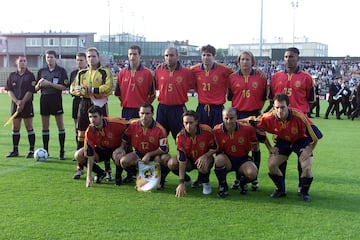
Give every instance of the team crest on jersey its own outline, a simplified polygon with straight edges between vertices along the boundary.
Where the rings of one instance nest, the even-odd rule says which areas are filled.
[[[181,76],[178,76],[176,79],[176,83],[178,84],[182,83],[183,80]]]
[[[105,140],[102,142],[103,147],[104,146],[108,146],[109,145],[109,141]]]
[[[219,79],[220,78],[216,75],[215,75],[212,80],[213,80],[214,83],[217,83]]]
[[[291,129],[291,133],[294,135],[298,134],[298,129],[294,127],[292,128]]]
[[[285,136],[285,140],[290,142],[291,138],[289,136]]]
[[[34,86],[36,85],[36,81],[32,81],[31,85]]]
[[[149,137],[149,141],[150,143],[154,143],[155,141],[154,137]]]
[[[140,76],[137,80],[138,83],[141,84],[143,83],[144,79],[141,77]]]
[[[245,143],[244,142],[244,137],[239,137],[238,139],[238,143],[241,144]]]
[[[256,89],[258,88],[258,82],[253,82],[252,85],[253,88]]]
[[[101,78],[100,77],[96,77],[94,80],[94,82],[99,83],[101,82]]]
[[[200,142],[199,145],[200,148],[203,149],[205,148],[205,143],[204,142]]]
[[[113,134],[111,132],[107,134],[107,136],[108,138],[112,138],[113,136]]]
[[[69,85],[69,83],[70,83],[68,79],[65,79],[64,82],[65,85]]]
[[[234,153],[236,153],[237,150],[236,145],[232,145],[231,147],[231,151]]]
[[[299,80],[295,82],[295,85],[296,87],[300,87],[301,86],[301,82]]]

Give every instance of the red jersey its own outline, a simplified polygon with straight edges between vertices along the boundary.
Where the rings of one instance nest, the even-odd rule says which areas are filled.
[[[202,64],[198,64],[191,67],[195,77],[196,84],[195,88],[198,95],[198,99],[199,103],[205,104],[222,105],[226,102],[226,96],[228,87],[229,77],[231,73],[233,73],[232,69],[222,64],[214,63],[212,67],[209,71],[205,70],[204,65]]]
[[[183,152],[186,157],[187,158],[193,161],[195,161],[201,156],[206,153],[211,149],[216,150],[216,146],[214,136],[212,130],[209,126],[204,124],[200,124],[197,131],[195,138],[192,138],[188,132],[184,128],[177,136],[176,141],[176,145],[179,152]],[[181,161],[185,161],[187,159],[178,159]]]
[[[159,92],[158,101],[162,104],[173,106],[174,105],[180,105],[185,104],[188,100],[188,91],[194,88],[194,82],[195,84],[194,76],[191,70],[180,65],[180,62],[178,62],[175,71],[170,71],[166,64],[159,65],[155,71],[156,88]]]
[[[167,133],[165,129],[161,125],[155,121],[147,128],[144,128],[141,124],[140,120],[134,118],[131,122],[125,132],[125,135],[122,141],[129,142],[136,151],[137,152],[143,155],[149,152],[156,151],[154,150],[160,149],[164,152],[168,152],[168,146]]]
[[[100,130],[91,126],[88,127],[85,133],[84,145],[85,151],[83,152],[87,153],[87,148],[90,147],[94,149],[96,147],[100,147],[110,149],[118,147],[121,145],[122,139],[124,133],[128,123],[125,119],[116,117],[103,117],[103,128]]]
[[[262,78],[259,73],[254,70],[252,70],[249,76],[244,76],[240,69],[239,71],[230,75],[229,80],[229,85],[230,91],[229,95],[232,95],[232,107],[236,109],[237,111],[246,112],[254,111],[262,109],[266,99],[267,93],[267,82],[266,78]]]
[[[283,93],[287,94],[289,96],[290,102],[289,106],[300,110],[304,113],[309,113],[310,111],[309,103],[313,102],[315,94],[314,83],[311,75],[303,71],[302,72],[298,66],[296,73],[290,75],[285,71],[278,72],[273,75],[270,82],[271,92],[271,96],[273,97],[278,94]]]
[[[140,64],[134,73],[132,73],[130,67],[122,69],[118,74],[118,78],[117,83],[115,90],[115,95],[119,97],[121,101],[121,106],[127,108],[139,108],[141,104],[146,103],[151,103],[154,99],[155,95],[154,86],[154,79],[151,70],[145,67]]]
[[[258,142],[256,135],[256,129],[248,125],[241,123],[237,123],[236,126],[235,132],[231,134],[228,133],[226,129],[222,123],[215,126],[213,131],[215,136],[215,138],[218,148],[218,152],[222,152],[230,156],[236,157],[240,157],[247,156],[251,149],[253,144]]]
[[[312,127],[313,123],[312,121],[299,111],[294,109],[289,109],[289,115],[285,122],[281,121],[275,114],[274,111],[271,111],[259,116],[257,119],[258,120],[257,124],[257,128],[261,129],[267,132],[274,134],[281,139],[292,143],[299,139],[307,137],[311,137],[313,141],[317,141],[318,138],[314,131]]]

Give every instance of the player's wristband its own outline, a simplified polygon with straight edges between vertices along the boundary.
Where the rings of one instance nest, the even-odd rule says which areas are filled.
[[[185,182],[185,180],[183,179],[179,179],[179,184],[184,184]]]

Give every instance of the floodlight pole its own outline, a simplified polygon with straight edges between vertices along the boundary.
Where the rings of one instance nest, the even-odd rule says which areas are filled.
[[[263,40],[263,35],[262,37],[263,33],[263,0],[261,0],[261,12],[260,27],[260,36],[259,51],[259,55],[261,58],[262,54],[262,50]]]
[[[291,3],[291,5],[293,9],[293,39],[292,41],[294,47],[295,41],[295,11],[298,6],[298,1],[294,2],[293,0]]]
[[[110,0],[107,1],[108,5],[109,15],[108,30],[108,54],[110,58],[110,50],[111,34],[111,20],[110,11],[111,9],[110,4]]]

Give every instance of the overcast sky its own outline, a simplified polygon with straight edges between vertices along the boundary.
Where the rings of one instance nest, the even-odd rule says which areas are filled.
[[[97,32],[96,36],[109,34],[109,22],[111,34],[123,32],[145,36],[147,41],[188,40],[190,44],[199,46],[210,44],[218,48],[227,48],[229,44],[254,42],[258,43],[260,38],[261,0],[224,0],[220,1],[200,0],[180,0],[176,1],[166,0],[72,0],[51,1],[47,0],[20,0],[14,1],[8,0],[1,3],[2,14],[0,14],[0,29],[1,33],[18,32],[42,32],[51,30],[58,32]],[[269,43],[277,41],[292,42],[294,35],[296,39],[306,39],[310,42],[320,42],[328,45],[329,56],[360,56],[359,40],[357,39],[360,5],[360,1],[354,0],[331,1],[323,0],[300,0],[296,1],[284,0],[263,0],[263,29],[262,34],[264,41]]]

